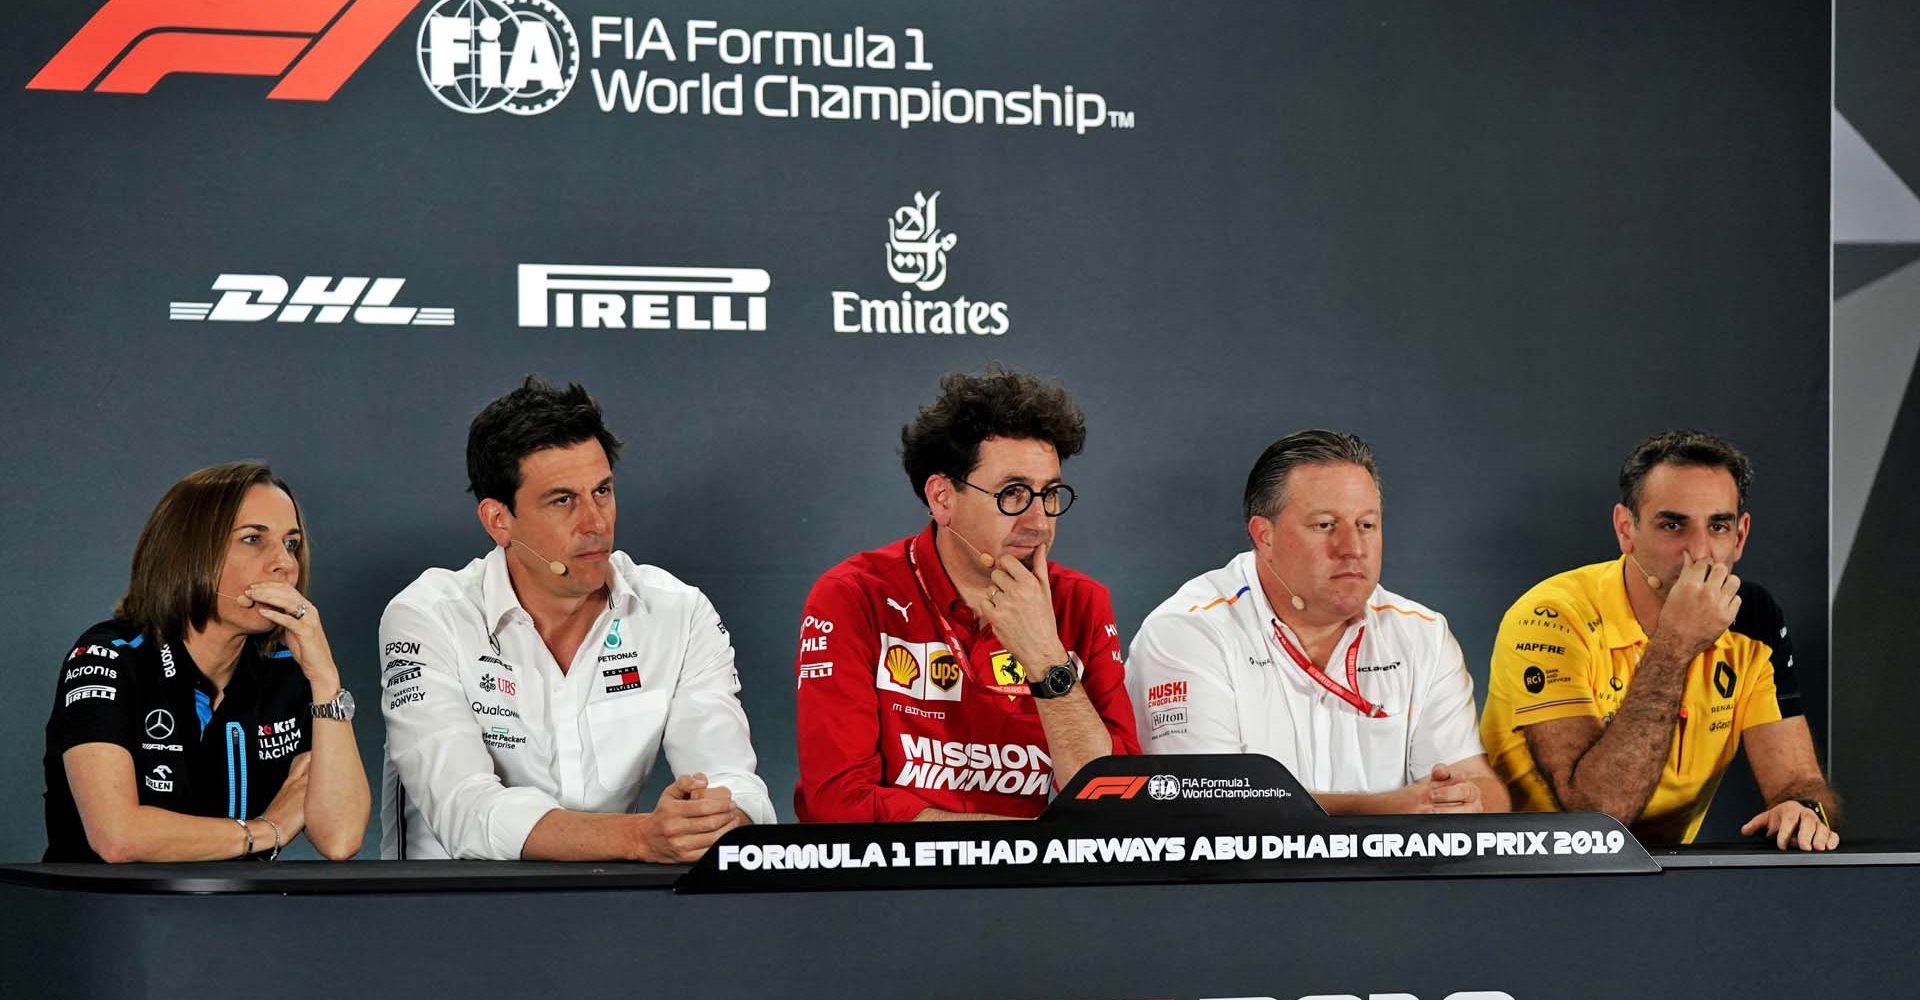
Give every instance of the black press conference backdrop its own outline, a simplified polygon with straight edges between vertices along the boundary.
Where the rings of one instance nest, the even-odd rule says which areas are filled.
[[[638,3],[631,0],[301,0],[278,5],[86,0],[25,6],[2,38],[6,265],[0,269],[0,420],[5,460],[0,606],[9,622],[0,731],[0,858],[39,854],[42,729],[59,658],[122,590],[130,548],[153,501],[184,471],[241,456],[267,459],[302,495],[314,544],[314,590],[350,687],[376,703],[375,627],[384,602],[427,566],[456,566],[485,551],[464,486],[463,441],[471,414],[528,372],[588,384],[625,441],[617,544],[705,589],[731,625],[763,773],[790,817],[793,636],[810,579],[840,558],[917,530],[922,518],[897,463],[898,430],[945,372],[998,361],[1065,381],[1089,416],[1089,448],[1066,468],[1082,499],[1062,525],[1057,557],[1108,583],[1125,634],[1172,588],[1241,548],[1238,497],[1250,461],[1272,438],[1307,425],[1348,429],[1373,441],[1385,471],[1389,518],[1385,585],[1446,612],[1481,683],[1497,615],[1538,577],[1613,553],[1607,518],[1618,460],[1649,430],[1691,424],[1729,435],[1759,465],[1746,574],[1773,588],[1792,618],[1808,709],[1825,732],[1828,6],[1819,2],[1337,3]],[[377,767],[383,726],[373,711],[357,726],[369,767]],[[1729,830],[1749,813],[1733,787],[1710,829]]]

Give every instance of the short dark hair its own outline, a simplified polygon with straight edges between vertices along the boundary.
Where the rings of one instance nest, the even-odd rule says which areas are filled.
[[[1043,440],[1052,445],[1062,463],[1083,449],[1086,435],[1085,419],[1063,386],[991,364],[981,376],[951,372],[940,380],[940,395],[922,410],[901,431],[903,466],[917,497],[925,504],[925,482],[937,473],[957,481],[967,476],[978,465],[980,444],[988,438]]]
[[[1737,490],[1737,510],[1743,514],[1754,475],[1750,461],[1738,448],[1718,436],[1695,430],[1667,430],[1652,435],[1635,447],[1622,466],[1619,475],[1620,503],[1627,508],[1637,524],[1645,477],[1660,464],[1723,468],[1732,476]]]
[[[1380,476],[1370,445],[1354,435],[1323,429],[1297,431],[1274,442],[1265,449],[1250,471],[1243,497],[1244,520],[1249,521],[1256,517],[1272,518],[1285,506],[1287,477],[1291,470],[1302,465],[1348,463],[1360,466],[1372,476],[1377,492],[1381,486]]]
[[[622,443],[606,428],[600,406],[579,383],[570,383],[562,391],[529,374],[521,386],[489,403],[471,422],[467,446],[469,489],[478,500],[496,499],[513,511],[515,495],[522,483],[520,464],[527,455],[549,448],[572,446],[591,439],[600,442],[610,466],[616,463]]]
[[[299,567],[295,588],[306,594],[309,582],[310,548],[299,503],[292,490],[263,463],[244,461],[207,467],[188,474],[169,488],[150,514],[134,549],[127,590],[114,609],[115,616],[132,624],[157,641],[178,640],[190,630],[203,630],[214,616],[216,593],[235,520],[247,492],[255,486],[274,486],[291,497],[303,539],[295,557]]]

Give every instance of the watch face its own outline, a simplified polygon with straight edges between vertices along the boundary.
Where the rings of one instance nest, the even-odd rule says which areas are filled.
[[[350,692],[343,688],[337,695],[334,702],[343,715],[345,719],[350,721],[354,717],[355,707],[355,701]]]
[[[1049,691],[1056,696],[1064,694],[1071,688],[1074,678],[1073,670],[1070,666],[1063,664],[1056,664],[1048,670],[1045,680],[1045,684]]]

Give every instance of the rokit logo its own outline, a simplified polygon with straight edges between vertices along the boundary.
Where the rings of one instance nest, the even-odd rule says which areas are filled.
[[[500,110],[517,115],[535,115],[550,109],[569,93],[581,67],[578,39],[566,15],[548,0],[440,0],[421,23],[417,52],[421,76],[437,99],[458,112],[477,114]]]
[[[170,73],[280,77],[267,98],[281,100],[328,101],[417,4],[416,0],[119,0],[109,0],[28,83],[26,89],[145,94]]]
[[[765,330],[770,273],[758,268],[592,265],[523,264],[518,267],[519,326],[527,328],[556,328],[758,332]]]
[[[944,288],[948,278],[948,254],[958,243],[958,235],[945,232],[939,227],[938,210],[941,191],[928,196],[916,191],[912,203],[896,209],[888,221],[888,238],[885,248],[887,274],[895,281],[911,287],[894,299],[866,299],[851,290],[831,292],[835,333],[948,334],[1003,335],[1010,329],[1009,306],[1004,302],[973,301],[963,296],[949,300],[915,298],[913,288],[925,294]]]
[[[216,302],[170,301],[169,319],[179,321],[316,323],[337,324],[351,318],[356,324],[375,325],[454,326],[455,310],[450,307],[418,307],[393,305],[407,279],[391,277],[358,277],[304,276],[292,290],[286,278],[271,274],[221,273],[211,285],[213,291],[224,293]]]

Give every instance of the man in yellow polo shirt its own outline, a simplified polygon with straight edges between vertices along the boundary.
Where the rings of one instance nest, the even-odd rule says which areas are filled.
[[[1837,798],[1825,780],[1798,702],[1787,626],[1778,605],[1764,589],[1731,573],[1751,529],[1745,503],[1753,472],[1747,458],[1727,441],[1700,432],[1668,431],[1641,442],[1621,469],[1621,499],[1612,512],[1621,558],[1560,573],[1531,588],[1505,613],[1495,644],[1480,734],[1518,809],[1601,811],[1626,823],[1643,843],[1687,843],[1696,835],[1724,770],[1743,743],[1767,808],[1742,827],[1742,833],[1765,836],[1782,849],[1827,850],[1837,846]]]

